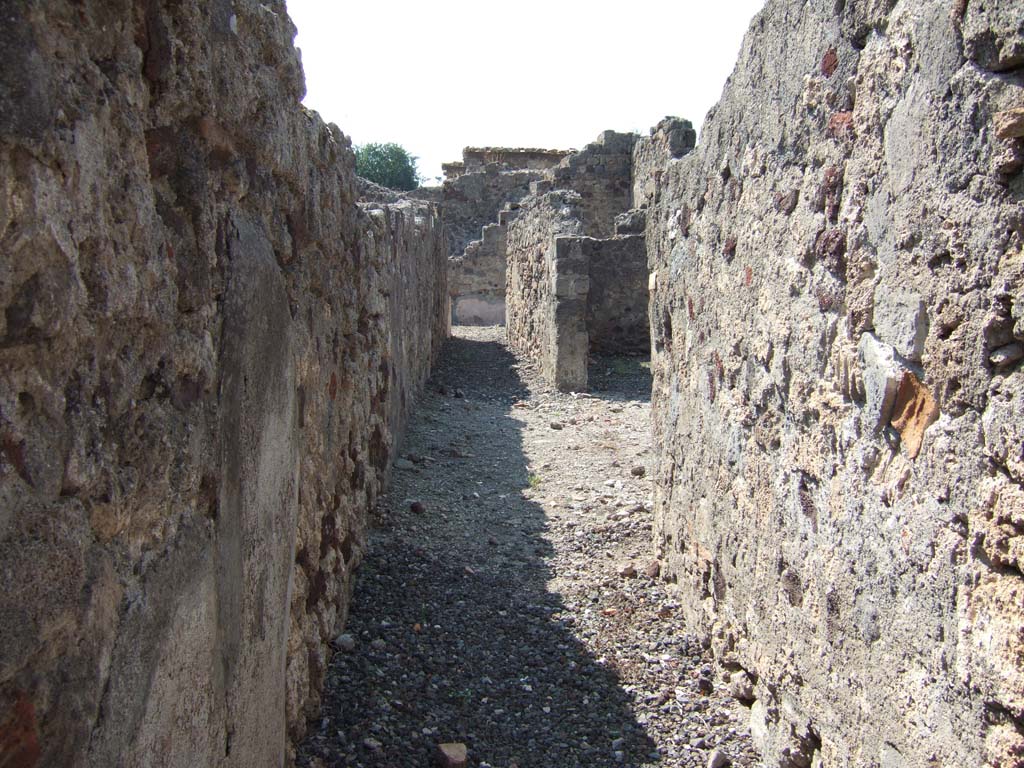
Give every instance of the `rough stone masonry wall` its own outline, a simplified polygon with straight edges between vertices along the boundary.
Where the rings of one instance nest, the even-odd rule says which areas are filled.
[[[579,194],[563,190],[528,197],[507,226],[507,281],[506,286],[507,334],[510,346],[517,352],[539,362],[543,377],[562,390],[583,390],[587,385],[586,361],[587,339],[585,323],[586,296],[588,289],[587,263],[578,245],[571,254],[564,244],[573,239],[565,235],[579,235],[582,229]]]
[[[442,208],[450,239],[450,252],[454,257],[462,254],[469,243],[480,238],[482,229],[486,225],[497,222],[498,214],[507,203],[517,203],[529,193],[530,183],[543,178],[543,172],[534,170],[518,170],[504,171],[492,164],[477,172],[467,173],[451,180],[446,180],[442,186]]]
[[[579,238],[587,260],[589,280],[586,307],[586,323],[589,351],[605,354],[637,353],[649,350],[650,336],[648,317],[649,283],[644,235],[638,234],[624,234],[605,239]]]
[[[0,31],[0,443],[0,764],[22,766],[278,766],[316,704],[329,639],[345,617],[349,578],[362,550],[365,517],[379,490],[410,397],[422,383],[446,329],[445,236],[433,209],[423,204],[357,207],[353,156],[347,138],[298,106],[304,82],[282,1],[7,2]]]
[[[508,276],[506,300],[509,344],[520,353],[538,360],[546,379],[561,390],[584,390],[587,386],[588,357],[591,351],[613,354],[642,351],[649,347],[648,314],[648,273],[643,234],[644,212],[631,211],[633,152],[638,136],[606,131],[595,142],[568,157],[531,186],[531,193],[512,214],[506,248]]]
[[[638,162],[637,204],[648,204],[648,249],[656,284],[652,299],[655,435],[658,453],[656,529],[670,575],[679,581],[691,621],[707,631],[739,697],[751,700],[753,733],[771,766],[1018,766],[1024,764],[1024,370],[1024,276],[1020,118],[1006,111],[1024,105],[1024,20],[1017,2],[771,0],[753,23],[721,102],[708,118],[695,153],[666,161],[658,180]]]
[[[614,218],[632,207],[632,154],[637,135],[605,131],[592,143],[565,158],[558,166],[548,171],[546,176],[554,189],[569,189],[579,193],[582,199],[582,218],[585,235],[597,238],[611,237],[614,233]]]
[[[492,227],[503,207],[517,206],[525,196],[538,194],[537,187],[574,190],[581,195],[580,215],[585,234],[605,238],[614,234],[614,217],[630,208],[631,196],[631,156],[636,136],[607,131],[580,152],[491,148],[464,150],[464,162],[444,166],[448,177],[442,188],[444,216],[452,236],[452,257],[450,277],[453,322],[475,324],[505,322],[504,274],[506,267],[503,232]]]
[[[649,137],[636,141],[632,157],[632,187],[633,203],[638,209],[656,206],[660,201],[659,195],[662,175],[668,172],[671,161],[682,157],[692,151],[696,143],[696,133],[690,121],[674,117],[667,117],[651,128]]]
[[[505,320],[505,229],[496,224],[503,207],[516,204],[529,192],[531,184],[542,177],[541,171],[520,169],[504,170],[496,162],[448,178],[440,188],[441,208],[450,239],[449,286],[451,297],[451,321],[457,324],[503,324]],[[519,156],[514,150],[508,150],[512,159],[529,160]],[[473,150],[466,149],[467,160]]]
[[[481,239],[469,243],[462,255],[451,257],[449,263],[449,288],[452,298],[452,322],[457,325],[505,325],[506,242],[506,227],[498,223],[483,226]]]

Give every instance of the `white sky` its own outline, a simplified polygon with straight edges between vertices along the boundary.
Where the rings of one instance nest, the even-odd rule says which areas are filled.
[[[460,159],[463,146],[522,146],[548,148],[580,148],[606,129],[645,132],[666,114],[690,119],[698,130],[732,70],[747,26],[765,0],[630,0],[612,5],[583,0],[475,0],[385,0],[346,2],[331,0],[287,0],[288,10],[297,27],[307,85],[306,104],[351,137],[354,143],[397,142],[419,158],[419,171],[431,185],[443,162]]]

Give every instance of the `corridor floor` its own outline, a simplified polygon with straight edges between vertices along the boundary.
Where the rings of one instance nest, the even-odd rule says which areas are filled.
[[[572,766],[660,766],[755,765],[746,728],[748,711],[729,696],[698,639],[687,632],[671,585],[659,579],[652,532],[649,370],[638,358],[598,359],[591,366],[589,395],[560,394],[541,384],[533,367],[508,352],[502,328],[456,328],[435,374],[415,408],[386,496],[381,500],[356,585],[349,621],[329,668],[320,720],[314,721],[297,757],[302,766],[429,766],[438,743],[465,743],[470,766],[568,768]]]

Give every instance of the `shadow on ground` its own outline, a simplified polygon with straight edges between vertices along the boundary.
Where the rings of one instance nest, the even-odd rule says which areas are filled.
[[[544,509],[519,494],[532,480],[522,449],[523,427],[514,404],[530,396],[504,346],[456,338],[449,341],[438,369],[409,426],[402,454],[414,461],[412,469],[397,469],[357,582],[347,633],[356,641],[354,650],[335,653],[328,672],[321,715],[300,750],[299,765],[354,766],[427,766],[438,742],[464,742],[469,748],[469,764],[504,768],[653,765],[659,761],[652,741],[635,720],[617,675],[572,636],[572,618],[548,587],[552,549],[545,537],[547,526]],[[628,400],[644,389],[619,384],[599,394]],[[410,510],[412,500],[426,509],[418,514]]]
[[[649,356],[624,356],[592,355],[589,360],[588,369],[588,377],[589,389],[591,393],[605,400],[627,402],[650,401],[652,386],[652,374]]]

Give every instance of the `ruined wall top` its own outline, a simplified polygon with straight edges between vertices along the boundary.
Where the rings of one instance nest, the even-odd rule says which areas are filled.
[[[358,199],[359,202],[390,203],[396,203],[406,199],[406,194],[400,191],[391,189],[378,184],[362,177],[357,177],[356,180]]]
[[[446,179],[454,179],[466,173],[481,172],[487,165],[496,165],[502,170],[544,170],[555,166],[576,150],[566,150],[531,148],[486,147],[466,147],[463,151],[463,160],[441,165]]]

